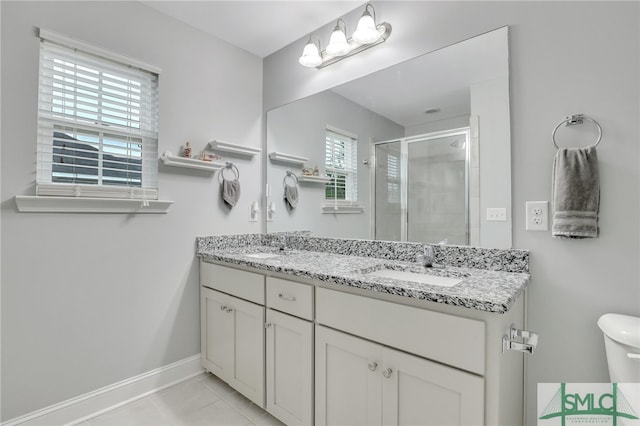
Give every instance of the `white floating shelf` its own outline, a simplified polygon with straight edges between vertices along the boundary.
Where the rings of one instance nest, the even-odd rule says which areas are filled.
[[[239,155],[248,156],[252,157],[261,152],[261,148],[249,147],[216,140],[215,140],[208,143],[209,149],[216,151],[220,151]]]
[[[299,165],[303,165],[310,160],[308,158],[294,155],[278,152],[269,152],[269,157],[272,161],[276,161],[290,163]]]
[[[314,176],[300,175],[302,176],[298,176],[298,180],[302,182],[319,183],[327,183],[331,181],[331,178],[324,176]]]
[[[209,162],[201,160],[190,158],[175,156],[165,152],[161,158],[165,165],[169,166],[187,168],[209,171],[214,172],[221,169],[224,165],[219,163]]]
[[[165,214],[174,201],[164,200],[147,200],[145,204],[141,199],[124,199],[102,198],[46,196],[14,196],[19,212],[38,213],[108,213],[131,214]]]

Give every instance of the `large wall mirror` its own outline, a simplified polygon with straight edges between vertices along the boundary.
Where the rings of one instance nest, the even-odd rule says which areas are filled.
[[[502,248],[511,248],[511,196],[508,28],[504,27],[407,61],[269,111],[267,115],[267,232],[310,230],[314,236],[424,242]]]

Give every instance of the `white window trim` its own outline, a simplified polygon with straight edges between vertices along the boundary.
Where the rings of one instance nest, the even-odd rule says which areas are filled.
[[[39,28],[37,31],[37,36],[41,39],[45,39],[70,48],[74,48],[88,53],[108,59],[130,66],[138,68],[160,75],[161,73],[161,69],[155,66],[121,54],[87,43],[74,39],[46,29]]]
[[[89,185],[38,184],[36,196],[16,195],[15,200],[19,212],[58,213],[113,213],[130,214],[147,213],[166,214],[173,201],[157,199],[157,189],[152,190],[140,188],[114,188],[109,191],[92,191]],[[47,30],[38,28],[36,34],[38,38],[45,39],[69,47],[78,49],[95,55],[160,75],[161,69],[157,67],[123,55]],[[79,197],[79,193],[84,193],[85,197]]]

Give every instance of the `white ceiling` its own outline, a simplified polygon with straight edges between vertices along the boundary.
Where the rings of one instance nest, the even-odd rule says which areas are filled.
[[[217,37],[252,53],[262,58],[311,33],[319,28],[364,4],[364,1],[321,1],[305,0],[273,1],[246,1],[242,0],[226,1],[202,0],[198,1],[156,0],[143,0],[142,3],[191,26]]]
[[[470,88],[471,84],[508,76],[507,49],[505,31],[496,30],[410,60],[333,88],[334,92],[405,127],[470,114]],[[430,108],[441,108],[440,112],[428,115],[423,112]]]

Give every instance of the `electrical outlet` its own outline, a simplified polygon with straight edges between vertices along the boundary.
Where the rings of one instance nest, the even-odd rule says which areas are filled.
[[[549,203],[548,201],[531,201],[526,203],[526,230],[531,231],[548,231],[549,227],[549,219],[548,215]]]
[[[486,220],[489,221],[505,221],[507,220],[506,215],[506,208],[487,208],[486,211]]]

